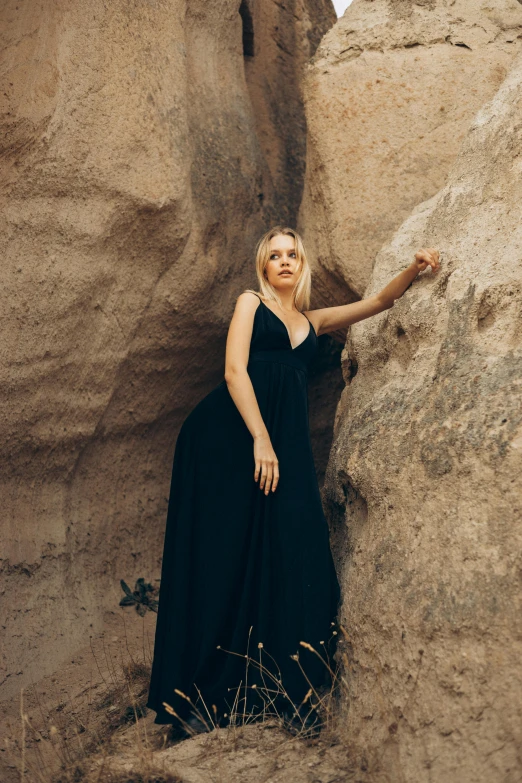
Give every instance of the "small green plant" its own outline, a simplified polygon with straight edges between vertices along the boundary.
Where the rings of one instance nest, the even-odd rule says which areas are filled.
[[[158,612],[158,601],[155,597],[157,594],[157,590],[150,583],[146,583],[144,578],[137,578],[134,591],[133,592],[122,578],[120,584],[125,594],[118,604],[121,606],[130,606],[134,605],[139,615],[143,617],[147,610]]]

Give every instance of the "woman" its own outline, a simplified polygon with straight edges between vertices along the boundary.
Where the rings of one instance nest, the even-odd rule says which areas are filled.
[[[331,664],[335,646],[335,625],[340,595],[311,449],[308,418],[307,369],[317,349],[318,336],[348,326],[391,307],[422,269],[439,269],[438,250],[421,248],[412,263],[377,294],[352,304],[309,310],[311,275],[301,237],[293,229],[276,226],[265,234],[257,245],[256,268],[260,292],[245,291],[238,297],[227,337],[224,380],[192,409],[182,426],[176,443],[165,538],[153,664],[147,706],[157,712],[155,723],[181,724],[190,732],[227,724],[231,714],[258,715],[266,711],[309,717],[331,680]]]

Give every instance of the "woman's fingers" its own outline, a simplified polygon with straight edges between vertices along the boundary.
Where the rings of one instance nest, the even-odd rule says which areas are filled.
[[[440,264],[439,257],[439,251],[435,248],[421,248],[415,255],[415,259],[421,272],[429,266],[435,271],[439,268]]]
[[[264,460],[261,460],[261,469],[259,485],[261,489],[264,487],[264,483],[266,479],[266,468],[265,466],[266,464]]]
[[[274,474],[272,486],[272,491],[275,491],[279,481],[279,471],[278,464],[277,461],[274,467]]]
[[[429,252],[428,261],[433,271],[437,270],[440,264],[439,259],[439,251],[434,248],[428,248]]]
[[[265,494],[269,494],[270,490],[274,491],[277,486],[279,479],[278,461],[271,461],[261,460],[256,466],[254,477],[256,483],[259,479],[259,485],[260,489],[265,491]]]
[[[271,461],[266,460],[262,462],[262,470],[261,475],[260,488],[265,491],[266,495],[270,489],[272,478],[273,470]]]
[[[271,444],[261,443],[260,448],[256,442],[254,449],[254,460],[255,464],[254,479],[256,483],[259,481],[259,487],[268,495],[271,490],[274,491],[279,481],[279,467],[277,458]]]
[[[273,467],[271,463],[267,463],[267,475],[265,484],[264,488],[266,496],[269,492],[271,487],[273,476]]]
[[[426,251],[426,259],[430,265],[431,266],[433,267],[436,263],[436,252],[434,248],[427,248]]]

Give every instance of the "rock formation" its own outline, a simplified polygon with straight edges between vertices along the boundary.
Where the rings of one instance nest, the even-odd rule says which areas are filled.
[[[334,527],[335,546],[342,572],[344,626],[349,636],[343,647],[349,661],[346,677],[347,736],[356,748],[374,760],[381,772],[371,779],[413,782],[512,783],[521,779],[522,626],[521,622],[522,528],[522,157],[522,59],[520,54],[498,92],[474,117],[445,186],[435,196],[417,206],[378,255],[365,296],[375,293],[408,263],[419,246],[434,246],[441,250],[440,272],[423,271],[391,309],[353,326],[342,358],[346,384],[337,412],[336,433],[326,477],[325,498]]]
[[[519,48],[522,31],[522,8],[516,0],[418,0],[354,0],[343,16],[324,37],[306,72],[304,87],[308,132],[306,184],[299,223],[316,264],[315,287],[317,305],[341,304],[364,294],[376,253],[418,203],[434,195],[443,185],[475,111],[496,92]]]
[[[4,645],[0,666],[3,698],[16,694],[20,686],[56,668],[99,625],[104,609],[119,599],[119,578],[155,577],[159,571],[173,451],[178,428],[187,411],[222,377],[226,330],[238,292],[254,284],[253,250],[256,239],[275,219],[294,222],[303,179],[303,109],[298,87],[302,65],[335,18],[330,0],[272,1],[204,0],[145,3],[97,0],[25,5],[8,0],[2,5],[1,190],[0,233],[3,248],[2,305],[2,524],[1,546]],[[279,61],[267,66],[267,46],[280,50]]]

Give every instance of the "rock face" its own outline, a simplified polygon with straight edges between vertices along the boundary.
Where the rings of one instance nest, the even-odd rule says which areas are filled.
[[[334,527],[344,593],[343,623],[347,631],[347,734],[356,747],[377,761],[381,773],[371,780],[400,780],[408,783],[487,782],[515,783],[521,779],[522,627],[521,585],[522,565],[522,205],[522,59],[520,55],[496,95],[475,115],[445,188],[416,208],[378,255],[365,296],[378,291],[408,263],[419,246],[435,246],[442,252],[440,272],[423,271],[391,309],[352,327],[342,360],[346,383],[337,412],[336,433],[326,477],[325,498]]]
[[[443,185],[474,114],[496,92],[519,48],[522,31],[522,8],[516,0],[429,0],[354,0],[343,16],[324,37],[307,71],[304,86],[308,130],[307,165],[305,192],[298,222],[316,265],[315,288],[317,305],[341,304],[364,294],[376,253],[418,203],[434,195]]]
[[[338,20],[331,0],[293,0],[282,2],[278,0],[242,0],[240,10],[243,21],[243,46],[246,78],[250,97],[254,109],[257,137],[268,167],[268,183],[264,189],[270,198],[261,197],[274,225],[283,221],[295,225],[302,194],[305,171],[306,141],[306,124],[301,95],[303,70],[324,34]]]
[[[2,64],[0,237],[4,248],[2,284],[2,482],[2,629],[9,642],[2,650],[0,678],[3,698],[17,693],[20,686],[56,668],[99,625],[104,609],[120,598],[118,579],[158,576],[173,451],[179,425],[190,408],[222,377],[226,330],[238,292],[254,284],[253,249],[257,238],[275,219],[294,222],[301,192],[304,164],[303,143],[297,144],[292,159],[289,139],[300,136],[305,121],[298,86],[302,65],[335,18],[330,0],[280,3],[264,0],[254,5],[238,0],[138,3],[116,2],[21,4],[8,0],[2,5]],[[281,49],[282,70],[265,67],[267,42]],[[286,123],[283,135],[274,135],[281,117]]]

